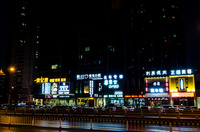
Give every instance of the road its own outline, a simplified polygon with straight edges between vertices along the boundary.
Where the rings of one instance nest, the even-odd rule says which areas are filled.
[[[81,132],[89,132],[93,131],[98,132],[98,131],[100,132],[119,131],[124,131],[124,132],[127,130],[115,130],[99,129],[92,130],[86,129],[70,129],[70,128],[65,130],[61,129],[62,130],[56,129],[48,128],[40,128],[23,126],[11,127],[10,128],[5,126],[0,126],[0,131],[3,132],[27,132],[28,129],[28,132]],[[142,126],[144,127],[139,126],[135,126],[135,130],[131,130],[128,132],[134,132],[138,131],[143,132],[159,132],[157,131],[165,132],[169,132],[169,127],[165,126],[159,126],[154,125],[150,126]],[[183,126],[185,127],[173,127],[172,130],[174,132],[199,132],[200,130],[200,128],[187,126]]]

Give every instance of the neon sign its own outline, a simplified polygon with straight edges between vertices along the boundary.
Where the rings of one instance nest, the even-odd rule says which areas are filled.
[[[69,89],[69,84],[65,82],[61,83],[60,82],[59,91],[58,89],[58,94],[69,94],[70,90]]]
[[[102,78],[100,73],[96,74],[80,74],[76,75],[76,79],[79,80],[84,80],[89,79],[96,80],[100,80],[104,79]]]
[[[56,82],[65,82],[66,80],[66,78],[52,78],[44,77],[46,78],[41,77],[40,78],[36,78],[34,81],[37,83],[42,83],[53,82],[51,83]]]
[[[156,76],[167,75],[167,70],[164,70],[160,71],[162,70],[158,70],[156,71],[146,71],[146,76]]]
[[[172,97],[194,97],[194,93],[191,93],[186,92],[182,93],[172,93]]]
[[[104,84],[106,87],[107,85],[109,89],[118,89],[119,87],[119,85],[118,80],[123,79],[123,75],[121,74],[117,75],[115,74],[113,75],[107,75],[109,76],[105,75],[104,74],[103,80],[104,78]]]
[[[172,70],[170,71],[170,75],[181,75],[192,74],[192,69],[179,69],[177,70]]]
[[[52,83],[42,83],[42,94],[50,94],[51,84]]]
[[[184,79],[180,79],[180,90],[185,90],[184,83]]]

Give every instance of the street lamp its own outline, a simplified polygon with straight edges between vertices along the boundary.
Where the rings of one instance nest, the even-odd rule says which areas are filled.
[[[9,92],[8,102],[11,106],[12,102],[12,97],[11,97],[14,91],[13,80],[13,75],[11,75],[15,72],[15,68],[16,67],[12,66],[8,68],[9,74],[10,72],[9,81],[10,81],[9,84],[9,89],[8,93]]]
[[[14,72],[15,70],[15,68],[14,67],[10,67],[9,70],[10,72]]]

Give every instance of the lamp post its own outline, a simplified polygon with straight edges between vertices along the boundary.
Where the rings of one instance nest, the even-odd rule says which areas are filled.
[[[8,69],[10,77],[9,75],[9,82],[10,80],[9,85],[9,93],[8,102],[11,106],[12,102],[12,96],[15,86],[14,88],[13,82],[13,78],[12,78],[15,71],[15,67],[13,66],[9,67]]]

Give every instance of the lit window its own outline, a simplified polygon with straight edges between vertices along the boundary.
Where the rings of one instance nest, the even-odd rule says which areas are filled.
[[[25,13],[21,13],[22,16],[25,16]]]
[[[90,47],[85,47],[85,51],[87,52],[90,51]]]
[[[25,7],[23,5],[22,9],[25,10]]]
[[[172,15],[172,19],[175,19],[177,17],[173,16]]]
[[[176,35],[176,34],[174,34],[173,36],[175,39]]]
[[[26,26],[26,24],[24,23],[22,23],[22,26]]]
[[[80,55],[80,59],[83,59],[83,55]]]
[[[58,69],[58,65],[56,63],[55,65],[51,65],[51,69]]]
[[[170,6],[173,8],[175,8],[175,5]]]

